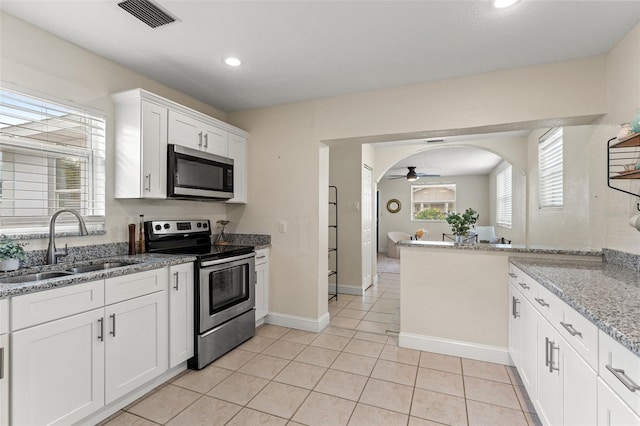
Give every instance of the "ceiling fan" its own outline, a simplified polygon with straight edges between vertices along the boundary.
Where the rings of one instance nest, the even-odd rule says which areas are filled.
[[[416,167],[415,166],[413,167],[406,167],[410,170],[409,171],[406,175],[392,175],[388,178],[390,179],[394,179],[405,178],[409,181],[414,181],[420,178],[421,177],[440,177],[440,175],[438,174],[434,174],[418,173],[415,171]]]

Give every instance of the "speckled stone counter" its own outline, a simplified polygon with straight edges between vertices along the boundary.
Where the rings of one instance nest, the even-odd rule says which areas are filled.
[[[124,255],[96,258],[70,263],[65,263],[20,269],[14,272],[6,273],[0,273],[0,298],[2,298],[77,284],[94,280],[113,277],[195,261],[196,257],[188,255],[142,254],[131,256]],[[130,263],[129,265],[103,270],[81,273],[43,280],[20,283],[2,283],[1,279],[35,273],[57,271],[63,271],[72,267],[88,265],[105,262],[104,261]]]
[[[458,244],[451,242],[404,240],[400,240],[396,245],[402,247],[425,248],[431,249],[436,248],[454,250],[485,251],[515,253],[546,254],[582,256],[601,256],[603,251],[590,249],[577,249],[530,245],[500,244],[487,244],[483,243],[473,244]]]
[[[268,248],[271,244],[271,236],[266,234],[239,234],[225,233],[225,237],[226,241],[231,245],[247,245],[254,246],[255,249]],[[212,238],[215,243],[216,238],[216,234]]]
[[[511,257],[510,262],[544,286],[566,303],[634,353],[640,357],[640,271],[631,267],[626,267],[618,263],[574,260],[558,260]],[[616,253],[605,249],[605,260],[613,258],[625,259],[624,264],[636,265],[640,256]]]

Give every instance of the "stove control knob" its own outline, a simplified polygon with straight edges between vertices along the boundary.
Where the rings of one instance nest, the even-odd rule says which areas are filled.
[[[199,228],[203,227],[202,226],[202,223],[200,222],[198,222],[196,226]]]
[[[161,225],[157,224],[156,226],[155,224],[155,229],[156,231],[160,231],[161,229]]]
[[[170,228],[170,224],[169,223],[165,223],[164,225],[164,229],[168,229]]]
[[[203,226],[205,229],[208,227],[208,223],[206,222],[205,223],[204,221]]]

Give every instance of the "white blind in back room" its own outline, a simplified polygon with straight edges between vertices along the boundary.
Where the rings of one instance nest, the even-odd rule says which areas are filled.
[[[48,232],[48,219],[55,211],[65,208],[75,209],[83,216],[89,229],[104,229],[105,213],[105,117],[82,107],[68,105],[1,88],[0,93],[0,233],[12,234]],[[56,231],[77,231],[77,222],[71,214],[62,214],[57,221]]]
[[[563,133],[562,128],[555,128],[550,130],[539,139],[538,152],[539,190],[539,208],[562,208],[563,204]]]
[[[496,217],[496,224],[510,229],[512,225],[512,166],[510,165],[496,175],[496,192],[497,196]]]

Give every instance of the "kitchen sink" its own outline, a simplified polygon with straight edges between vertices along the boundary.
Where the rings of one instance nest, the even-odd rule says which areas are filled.
[[[73,267],[63,271],[56,271],[36,273],[4,278],[0,279],[0,284],[8,284],[32,282],[49,279],[96,271],[106,270],[119,267],[131,265],[136,263],[120,262],[115,261],[111,262],[105,262]]]
[[[31,274],[0,279],[0,283],[20,283],[36,281],[43,280],[65,276],[73,275],[73,273],[68,271],[56,271],[54,272],[47,272],[37,273]]]
[[[78,266],[67,270],[69,272],[75,274],[95,271],[104,270],[125,266],[131,265],[133,263],[121,262],[103,262],[105,263],[100,263],[82,266]]]

